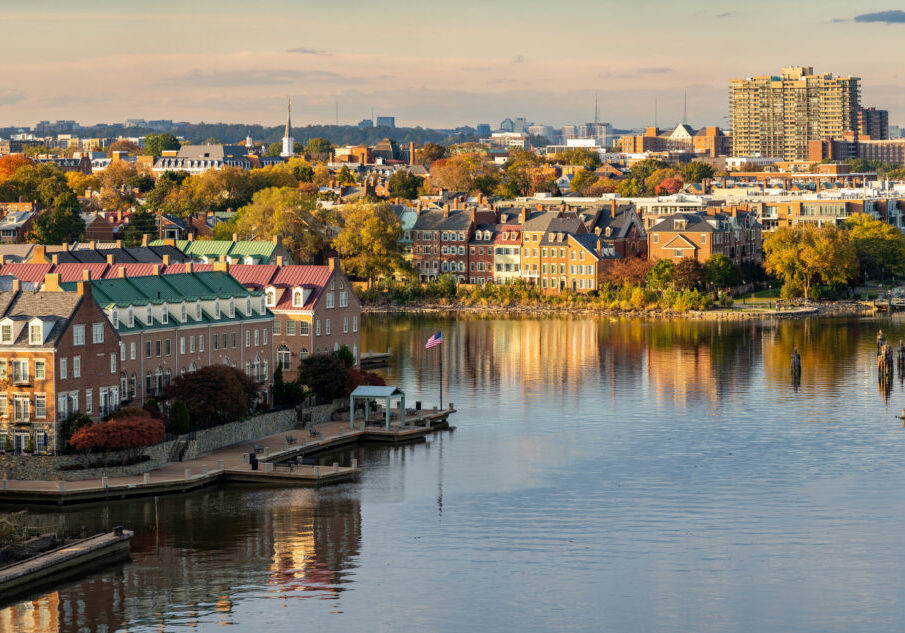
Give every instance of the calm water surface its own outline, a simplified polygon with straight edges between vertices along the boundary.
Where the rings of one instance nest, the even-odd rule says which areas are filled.
[[[364,462],[361,482],[321,491],[224,487],[189,495],[33,514],[32,523],[67,529],[105,528],[122,523],[136,530],[132,561],[0,609],[0,632],[222,631],[222,625],[256,633],[311,630],[386,631],[901,631],[905,617],[905,432],[896,415],[905,405],[905,393],[897,375],[888,395],[879,389],[874,361],[877,329],[905,339],[905,320],[816,321],[767,324],[665,323],[584,318],[504,320],[390,317],[367,320],[362,349],[394,351],[387,378],[430,407],[439,399],[438,349],[424,351],[424,341],[439,328],[444,333],[444,396],[457,406],[456,430],[412,447],[359,450],[337,456]],[[791,384],[788,358],[795,344],[803,355],[801,387]]]

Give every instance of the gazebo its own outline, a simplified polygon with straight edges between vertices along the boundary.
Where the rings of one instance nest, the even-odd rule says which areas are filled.
[[[356,400],[365,400],[364,422],[366,426],[369,420],[369,401],[383,399],[385,407],[385,428],[390,429],[391,409],[391,401],[394,397],[399,399],[399,407],[400,425],[404,427],[406,423],[405,394],[396,386],[367,386],[363,385],[356,388],[350,396],[350,428],[355,429],[355,406]]]

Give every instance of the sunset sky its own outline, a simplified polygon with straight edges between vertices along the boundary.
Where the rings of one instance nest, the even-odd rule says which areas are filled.
[[[338,100],[340,123],[351,124],[374,113],[397,116],[397,125],[448,127],[485,122],[495,126],[506,116],[522,116],[539,123],[559,125],[592,119],[595,92],[599,94],[601,118],[621,128],[653,124],[655,99],[661,127],[681,119],[683,90],[688,89],[688,123],[726,125],[729,78],[778,73],[783,65],[811,65],[815,71],[862,77],[862,103],[890,110],[890,124],[905,123],[905,76],[899,58],[905,35],[905,13],[887,4],[824,0],[721,2],[566,0],[556,3],[533,0],[487,0],[362,2],[193,0],[132,3],[90,0],[82,4],[52,0],[29,3],[2,0],[5,63],[0,68],[0,125],[32,125],[42,119],[74,119],[85,125],[133,118],[276,124],[285,120],[285,98],[293,99],[293,124],[332,123]]]

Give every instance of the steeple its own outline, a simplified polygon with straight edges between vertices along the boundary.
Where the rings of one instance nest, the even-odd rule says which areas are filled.
[[[287,110],[287,121],[284,136],[282,139],[282,147],[281,156],[285,158],[292,157],[294,154],[294,140],[291,135],[291,101],[288,101]]]

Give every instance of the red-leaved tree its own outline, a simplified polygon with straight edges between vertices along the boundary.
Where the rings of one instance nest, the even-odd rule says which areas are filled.
[[[351,368],[346,370],[345,396],[349,396],[358,386],[364,385],[373,386],[385,386],[386,384],[382,376],[377,373]]]
[[[103,452],[106,466],[109,451],[118,450],[125,452],[126,461],[134,461],[142,448],[162,442],[165,436],[165,425],[159,420],[147,417],[136,417],[115,419],[81,428],[73,434],[69,441],[70,445],[86,454],[98,450]]]

